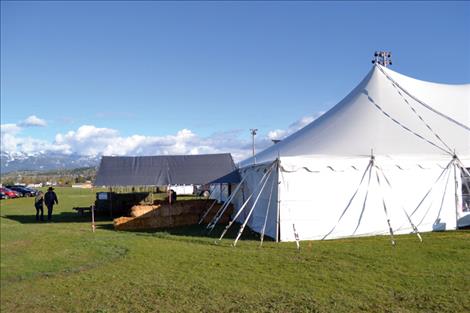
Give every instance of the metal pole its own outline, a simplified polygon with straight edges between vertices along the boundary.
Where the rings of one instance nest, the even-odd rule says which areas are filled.
[[[280,164],[280,160],[279,156],[278,156],[276,168],[277,174],[277,185],[278,183],[277,190],[277,204],[276,223],[276,242],[280,242],[280,207],[281,203],[280,196],[280,187],[281,183],[280,178],[281,175],[280,174],[281,170],[279,164]]]
[[[255,137],[257,133],[258,129],[254,128],[252,129],[250,129],[250,130],[252,137],[252,155],[254,159],[254,164],[256,164],[255,149]]]
[[[456,223],[456,229],[458,229],[459,211],[459,197],[458,193],[459,185],[457,178],[457,166],[455,161],[453,165],[454,169],[454,183],[455,205]]]
[[[172,194],[171,189],[169,184],[167,187],[167,192],[170,206],[172,204],[172,200],[171,198]]]
[[[95,218],[94,213],[95,205],[92,205],[91,207],[92,223],[92,232],[95,232],[96,227],[95,224]]]
[[[113,217],[113,212],[112,203],[113,205],[112,200],[112,196],[113,192],[112,191],[112,187],[110,187],[109,190],[110,190],[109,194],[110,198],[109,196],[110,202],[110,213],[112,219]]]

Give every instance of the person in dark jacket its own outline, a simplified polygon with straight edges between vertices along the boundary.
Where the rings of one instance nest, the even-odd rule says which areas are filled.
[[[44,196],[44,202],[48,209],[48,221],[51,221],[53,208],[54,204],[58,204],[58,200],[57,196],[53,190],[55,190],[51,187],[49,187],[48,190]]]
[[[35,198],[36,217],[36,221],[40,221],[38,220],[44,221],[44,214],[43,209],[44,195],[42,191],[39,191]]]

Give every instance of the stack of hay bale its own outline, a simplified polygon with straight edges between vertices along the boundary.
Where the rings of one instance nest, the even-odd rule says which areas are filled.
[[[163,228],[167,228],[179,226],[184,226],[197,224],[204,212],[212,204],[204,200],[187,200],[185,201],[180,201],[170,204],[162,202],[151,205],[136,205],[132,207],[130,217],[121,217],[114,220],[114,226],[116,230],[131,230]],[[221,204],[215,204],[211,211],[204,219],[204,223],[209,223],[221,206]],[[218,223],[227,223],[234,208],[230,205]]]

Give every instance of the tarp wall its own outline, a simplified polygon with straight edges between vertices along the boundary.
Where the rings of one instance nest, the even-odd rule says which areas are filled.
[[[236,167],[230,154],[208,154],[206,155],[186,155],[164,156],[139,156],[133,157],[121,156],[115,157],[103,156],[97,173],[97,177],[94,184],[96,186],[160,186],[172,184],[206,184],[216,180],[220,183],[237,183],[239,179],[238,175],[233,175]]]

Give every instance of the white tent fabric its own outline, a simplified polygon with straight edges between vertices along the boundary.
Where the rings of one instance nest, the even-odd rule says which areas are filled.
[[[443,155],[443,151],[414,135],[396,123],[391,118],[430,141],[444,148],[444,146],[433,134],[412,110],[381,70],[417,98],[432,106],[436,110],[469,127],[470,123],[470,84],[458,85],[437,84],[413,79],[377,65],[372,69],[358,86],[338,104],[312,123],[276,144],[256,155],[256,162],[260,163],[273,160],[280,156],[290,156],[323,154],[327,155],[358,156],[370,155],[371,149],[378,155],[426,155]],[[470,132],[421,105],[404,95],[407,100],[432,129],[451,149],[455,149],[458,155],[470,155]],[[249,158],[241,163],[241,167],[254,163],[254,158]],[[373,102],[379,105],[383,111],[376,107]],[[390,118],[382,112],[389,114]]]
[[[272,194],[269,188],[265,188],[251,215],[248,208],[239,215],[237,220],[242,222],[249,218],[248,223],[251,229],[261,233],[265,223],[266,235],[281,241],[293,241],[297,235],[302,240],[340,238],[344,237],[389,234],[391,229],[394,234],[413,232],[415,225],[420,232],[455,229],[459,219],[465,217],[466,213],[462,211],[462,172],[459,161],[453,158],[454,152],[465,166],[470,166],[470,84],[460,85],[439,84],[417,80],[376,65],[353,91],[329,111],[307,126],[276,144],[241,163],[241,175],[247,178],[235,205],[239,210],[250,193],[257,192],[260,179],[273,162],[277,164],[266,185],[276,185]],[[368,167],[372,152],[374,156],[374,163]],[[269,196],[275,198],[267,208]],[[246,208],[253,205],[252,198]]]

